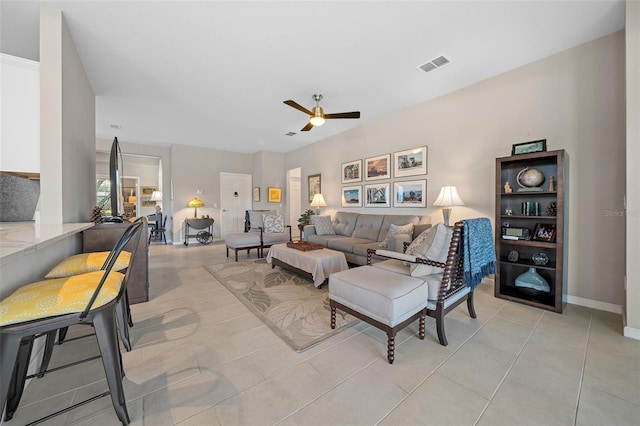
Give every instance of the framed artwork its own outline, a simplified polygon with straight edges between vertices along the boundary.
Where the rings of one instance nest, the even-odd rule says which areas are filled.
[[[517,155],[531,153],[539,152],[543,152],[547,151],[546,142],[546,138],[541,140],[531,141],[512,145],[512,151],[511,155]]]
[[[342,207],[362,207],[362,196],[361,192],[362,190],[362,186],[350,186],[346,187],[342,187]]]
[[[539,223],[535,225],[533,236],[533,240],[549,242],[555,242],[556,233],[556,229],[555,224],[545,224]]]
[[[427,147],[425,146],[394,153],[394,177],[402,177],[427,174]]]
[[[315,194],[320,193],[321,193],[321,174],[316,174],[312,175],[308,175],[308,193],[309,203],[311,203]]]
[[[375,180],[386,179],[390,178],[390,154],[380,155],[382,156],[373,157],[365,159],[365,180]]]
[[[156,205],[156,201],[151,201],[151,197],[154,191],[157,191],[157,187],[153,186],[154,187],[148,186],[144,186],[140,188],[141,198],[141,206],[144,207],[153,207]]]
[[[389,197],[390,183],[381,183],[377,184],[365,185],[365,207],[390,207],[390,201]]]
[[[277,187],[268,187],[268,202],[276,203],[280,203],[281,201],[282,196],[281,192],[282,192],[281,188]]]
[[[426,196],[426,179],[422,180],[394,182],[394,207],[426,207],[425,194]]]
[[[260,200],[260,187],[254,187],[253,190],[253,202],[259,202]]]
[[[342,183],[361,182],[362,178],[361,170],[362,160],[358,160],[349,162],[345,163],[342,163],[341,169]]]

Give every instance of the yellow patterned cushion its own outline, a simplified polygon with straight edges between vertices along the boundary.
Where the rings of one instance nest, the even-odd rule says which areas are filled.
[[[22,286],[0,303],[0,326],[71,313],[82,312],[86,307],[105,271],[97,271],[64,278],[45,280]],[[107,278],[97,298],[92,305],[93,309],[104,305],[116,298],[120,290],[124,277],[123,273],[111,272]]]
[[[61,278],[100,270],[109,255],[109,251],[100,252],[84,253],[71,256],[65,259],[53,268],[44,278]],[[130,262],[131,253],[123,250],[118,257],[113,268],[114,271],[121,271],[127,268]]]

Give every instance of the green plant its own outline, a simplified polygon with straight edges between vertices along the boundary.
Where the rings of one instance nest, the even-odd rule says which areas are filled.
[[[307,209],[304,213],[303,212],[298,220],[298,224],[302,226],[311,224],[311,216],[315,215],[314,211],[310,209]]]

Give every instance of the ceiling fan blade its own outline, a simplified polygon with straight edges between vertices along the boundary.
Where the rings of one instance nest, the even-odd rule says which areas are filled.
[[[312,129],[314,127],[312,123],[308,122],[306,126],[301,129],[301,131],[308,131]]]
[[[313,115],[311,111],[300,105],[294,101],[292,100],[287,100],[283,102],[285,103],[285,104],[294,108],[307,114],[308,115]]]
[[[325,119],[356,119],[360,118],[360,112],[358,111],[354,111],[352,112],[337,113],[329,114],[325,114]]]

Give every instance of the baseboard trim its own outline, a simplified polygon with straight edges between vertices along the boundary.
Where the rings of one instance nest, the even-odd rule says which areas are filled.
[[[566,295],[566,302],[572,304],[595,309],[614,313],[618,314],[622,314],[622,306],[620,305],[613,304],[576,296]]]
[[[625,326],[624,329],[624,336],[627,337],[637,340],[640,340],[640,329],[635,328],[633,327]]]

